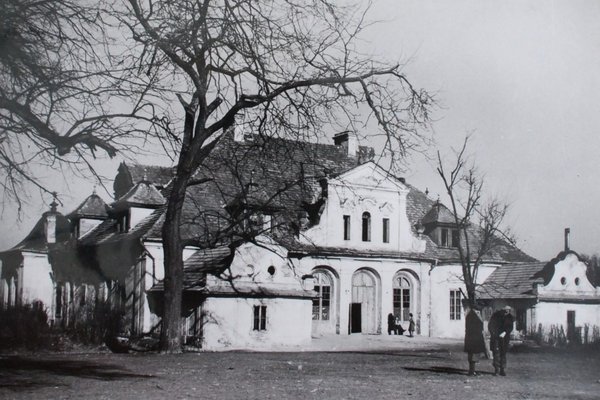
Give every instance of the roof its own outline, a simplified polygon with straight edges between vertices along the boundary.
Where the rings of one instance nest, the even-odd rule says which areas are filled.
[[[165,199],[158,189],[148,181],[141,181],[136,184],[126,193],[111,206],[116,209],[132,206],[144,206],[150,208],[154,208],[162,205],[166,203]]]
[[[437,200],[433,205],[429,211],[423,217],[421,222],[423,225],[434,224],[455,224],[456,222],[453,213],[444,205]]]
[[[113,186],[116,199],[120,198],[136,184],[142,181],[152,182],[157,188],[161,189],[167,186],[174,174],[173,168],[153,165],[129,164],[122,162],[119,166],[117,178],[115,180]]]
[[[298,214],[308,214],[309,227],[318,223],[327,192],[327,178],[350,170],[367,161],[372,149],[362,147],[357,156],[348,156],[345,147],[330,144],[299,142],[286,139],[254,137],[251,141],[235,142],[232,134],[225,134],[192,178],[196,180],[203,179],[205,183],[188,187],[183,209],[180,229],[184,244],[210,248],[231,241],[231,227],[236,225],[233,220],[236,206],[250,206],[267,211],[278,210],[284,223],[279,224],[276,239],[290,249],[307,254],[349,254],[368,257],[398,257],[455,262],[459,260],[458,249],[438,247],[427,235],[421,235],[427,244],[425,253],[406,253],[359,252],[354,250],[301,245],[296,239],[298,231],[306,228],[298,223]],[[150,217],[127,233],[118,233],[115,223],[103,223],[85,238],[89,244],[114,241],[129,237],[160,240],[165,208],[160,206]],[[413,186],[406,184],[409,189],[407,197],[407,212],[413,233],[417,236],[416,225],[428,215],[436,221],[448,222],[450,212],[444,205],[439,205]],[[168,182],[175,171],[171,168],[136,165],[131,166],[122,163],[115,181],[115,187],[119,186],[122,191],[126,187],[123,182],[146,171],[147,178],[156,173],[159,182]],[[121,200],[132,203],[146,201],[153,206],[161,202],[167,189],[145,181],[129,187]],[[530,262],[536,261],[508,242],[500,240],[498,245],[485,261],[497,263]],[[478,228],[472,227],[473,236],[477,238]],[[228,229],[226,236],[222,232]]]
[[[547,263],[545,262],[533,262],[535,263],[515,264],[504,265],[496,269],[478,289],[480,299],[492,299],[496,298],[509,299],[531,299],[536,297],[533,291],[535,284],[543,283],[544,279],[538,275]]]
[[[108,218],[107,205],[95,192],[89,196],[73,211],[66,216],[69,218],[84,218],[99,219],[103,219]]]
[[[44,213],[40,219],[36,223],[28,235],[19,243],[10,249],[2,252],[0,254],[5,254],[11,252],[25,251],[47,253],[49,249],[46,237],[46,217],[52,214],[56,215],[56,243],[64,242],[69,240],[71,236],[71,226],[69,220],[64,216],[61,213],[48,211]]]

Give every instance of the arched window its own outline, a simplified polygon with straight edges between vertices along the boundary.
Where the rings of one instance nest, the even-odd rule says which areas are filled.
[[[402,276],[398,276],[394,279],[393,286],[393,312],[396,317],[400,317],[402,321],[407,321],[409,318],[410,309],[411,305],[411,283],[406,277]]]
[[[318,294],[317,298],[313,299],[313,320],[329,320],[331,315],[330,310],[331,305],[332,283],[331,276],[325,272],[315,272],[313,275],[315,284],[314,289]]]
[[[362,215],[362,241],[368,242],[371,241],[371,217],[370,213],[366,212],[365,211]]]

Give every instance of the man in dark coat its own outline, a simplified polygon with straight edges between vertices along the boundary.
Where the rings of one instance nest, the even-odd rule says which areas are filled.
[[[506,360],[506,354],[510,340],[510,335],[513,329],[514,318],[511,314],[511,310],[510,306],[505,306],[504,308],[493,313],[488,324],[488,329],[491,336],[490,341],[493,357],[494,375],[500,374],[501,376],[505,376]]]
[[[475,366],[478,360],[478,355],[481,353],[486,353],[485,339],[483,333],[483,322],[481,318],[480,313],[476,306],[472,307],[465,303],[466,318],[465,319],[465,328],[464,351],[468,353],[469,370],[468,374],[472,376],[476,375]]]

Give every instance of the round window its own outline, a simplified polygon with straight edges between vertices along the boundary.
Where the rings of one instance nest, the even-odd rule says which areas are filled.
[[[272,277],[275,274],[276,270],[274,266],[269,266],[267,270],[267,271]]]
[[[581,280],[577,277],[574,282],[575,282],[575,285],[579,285],[580,281]]]
[[[566,278],[564,277],[562,277],[560,281],[562,285],[565,285],[566,283]]]
[[[252,276],[254,273],[254,266],[252,265],[247,265],[245,268],[245,272],[248,276]]]

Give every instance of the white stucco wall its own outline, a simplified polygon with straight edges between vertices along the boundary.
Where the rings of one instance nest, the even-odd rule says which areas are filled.
[[[552,325],[558,326],[562,325],[566,333],[567,326],[567,311],[575,311],[575,327],[581,327],[587,324],[591,326],[600,326],[600,304],[582,304],[562,302],[540,302],[534,306],[535,314],[535,321],[531,327],[537,329],[538,324],[542,324],[544,330],[550,329]]]
[[[546,285],[540,284],[536,288],[539,299],[531,314],[532,318],[528,324],[530,329],[537,330],[540,323],[545,331],[549,330],[552,325],[561,326],[566,330],[567,326],[567,311],[575,311],[575,327],[582,327],[587,325],[600,327],[600,289],[593,286],[587,278],[586,273],[587,266],[572,252],[562,260],[556,263],[554,273],[551,280]]]
[[[19,283],[22,289],[22,301],[24,304],[36,301],[42,301],[50,316],[54,297],[54,283],[52,279],[52,269],[50,265],[46,254],[23,252],[23,263],[22,282]]]
[[[325,247],[339,247],[357,250],[400,251],[423,252],[425,248],[425,242],[413,235],[406,211],[407,196],[409,189],[399,181],[391,179],[378,167],[373,163],[366,163],[334,179],[328,180],[328,197],[319,224],[303,232],[300,239],[310,244],[315,244]],[[362,214],[367,211],[371,217],[371,241],[362,241]],[[350,215],[350,240],[344,240],[344,215]],[[383,218],[389,219],[389,243],[383,243]]]
[[[206,300],[203,306],[203,337],[202,348],[209,350],[247,348],[257,349],[264,348],[272,349],[273,346],[299,346],[307,344],[311,338],[311,299],[257,298],[213,297]],[[266,331],[253,331],[253,314],[255,305],[267,306]]]
[[[450,320],[450,291],[461,289],[466,295],[466,291],[462,274],[462,267],[458,264],[453,265],[443,265],[433,268],[431,275],[431,322],[430,333],[432,337],[456,338],[460,338],[464,337],[465,329],[464,314],[461,307],[461,319]],[[493,265],[481,265],[478,270],[476,283],[480,284],[486,280],[497,267]]]
[[[162,243],[156,242],[145,242],[144,246],[149,254],[143,260],[146,272],[143,284],[143,289],[144,293],[148,290],[152,288],[155,284],[164,279],[164,255]],[[142,328],[143,332],[148,332],[160,321],[160,317],[150,311],[149,303],[146,294],[144,294],[143,305]],[[183,253],[183,259],[185,260],[191,256],[198,249],[195,247],[185,247]]]
[[[429,301],[430,286],[428,278],[429,264],[408,261],[404,260],[344,258],[336,257],[305,257],[298,261],[301,270],[309,274],[317,268],[321,270],[329,270],[334,280],[334,286],[332,296],[332,317],[336,322],[330,326],[331,331],[321,333],[326,334],[333,334],[338,333],[344,335],[349,334],[350,318],[350,305],[352,301],[352,278],[357,271],[364,270],[371,272],[376,279],[376,301],[377,305],[376,316],[378,333],[387,333],[387,315],[393,312],[393,280],[397,273],[402,271],[411,282],[412,294],[410,311],[414,314],[415,321],[419,326],[421,335],[429,336],[429,320],[430,316]],[[404,328],[408,329],[408,324],[404,323]]]

